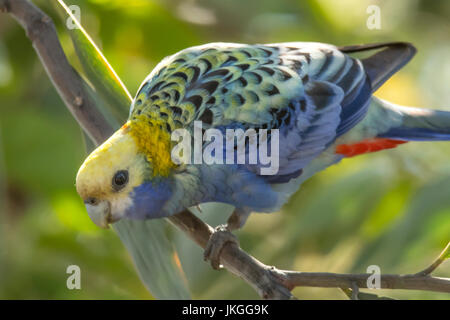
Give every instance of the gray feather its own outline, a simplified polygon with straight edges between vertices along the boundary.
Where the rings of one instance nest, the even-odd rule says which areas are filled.
[[[383,49],[367,58],[361,59],[364,68],[371,81],[372,90],[375,91],[395,73],[411,60],[417,50],[412,44],[405,42],[391,42],[389,43],[385,43],[358,45],[341,47],[337,48],[344,53],[351,53],[368,51],[378,49]]]

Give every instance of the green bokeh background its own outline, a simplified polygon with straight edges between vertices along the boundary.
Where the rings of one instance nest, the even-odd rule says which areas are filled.
[[[0,18],[0,299],[152,299],[151,295],[140,281],[128,254],[114,232],[97,229],[90,221],[74,189],[74,177],[86,154],[81,130],[56,93],[22,28],[9,16],[2,14]],[[343,45],[384,41],[410,41],[418,47],[419,53],[408,66],[390,80],[377,92],[377,96],[402,104],[450,110],[450,2],[446,1],[301,0],[127,0],[85,0],[65,2],[80,6],[82,22],[133,96],[144,78],[162,58],[189,46],[218,41],[256,43],[295,41],[317,41]],[[307,181],[280,212],[268,215],[252,215],[244,229],[238,232],[243,248],[266,263],[285,269],[337,272],[365,272],[368,265],[378,265],[383,273],[413,273],[422,269],[436,257],[450,239],[450,143],[410,143],[396,149],[346,160]],[[174,229],[174,238],[193,298],[216,299],[258,298],[256,293],[242,281],[225,271],[215,272],[203,261],[201,250]],[[34,2],[54,18],[65,50],[74,65],[78,64],[67,30],[50,1],[39,0]],[[346,299],[338,289],[298,288],[293,291],[298,298],[315,299]],[[449,294],[399,290],[394,292],[382,290],[380,294],[402,299],[449,299]],[[82,290],[68,290],[66,268],[73,264],[80,266],[82,273]],[[365,24],[369,15],[365,10],[374,3],[381,9],[381,30],[369,30]],[[214,225],[225,221],[231,209],[221,207],[203,219]],[[448,262],[435,271],[437,276],[450,277],[450,266]]]

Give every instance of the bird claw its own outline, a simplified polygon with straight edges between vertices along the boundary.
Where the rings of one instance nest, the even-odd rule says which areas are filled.
[[[221,225],[216,227],[214,231],[211,235],[209,239],[205,248],[204,255],[204,261],[210,260],[212,268],[216,270],[220,269],[220,256],[223,249],[227,244],[233,243],[239,246],[239,242],[237,238],[234,234],[230,232],[227,225]]]

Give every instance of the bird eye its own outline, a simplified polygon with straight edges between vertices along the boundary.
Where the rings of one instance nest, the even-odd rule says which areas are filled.
[[[127,183],[128,181],[128,171],[126,170],[121,170],[116,172],[112,180],[112,185],[114,190],[117,191],[121,190]]]

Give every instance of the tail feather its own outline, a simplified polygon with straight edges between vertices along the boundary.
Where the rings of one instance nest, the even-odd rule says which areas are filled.
[[[381,106],[387,109],[391,112],[395,112],[401,114],[401,121],[384,132],[378,133],[378,137],[398,140],[411,141],[450,141],[450,112],[416,108],[399,106],[383,101]]]
[[[339,50],[350,55],[352,53],[376,50],[380,50],[380,51],[368,57],[361,60],[365,70],[371,82],[371,86],[373,93],[377,89],[395,73],[413,58],[417,50],[412,44],[404,42],[388,42],[384,43],[380,43],[339,47]]]

